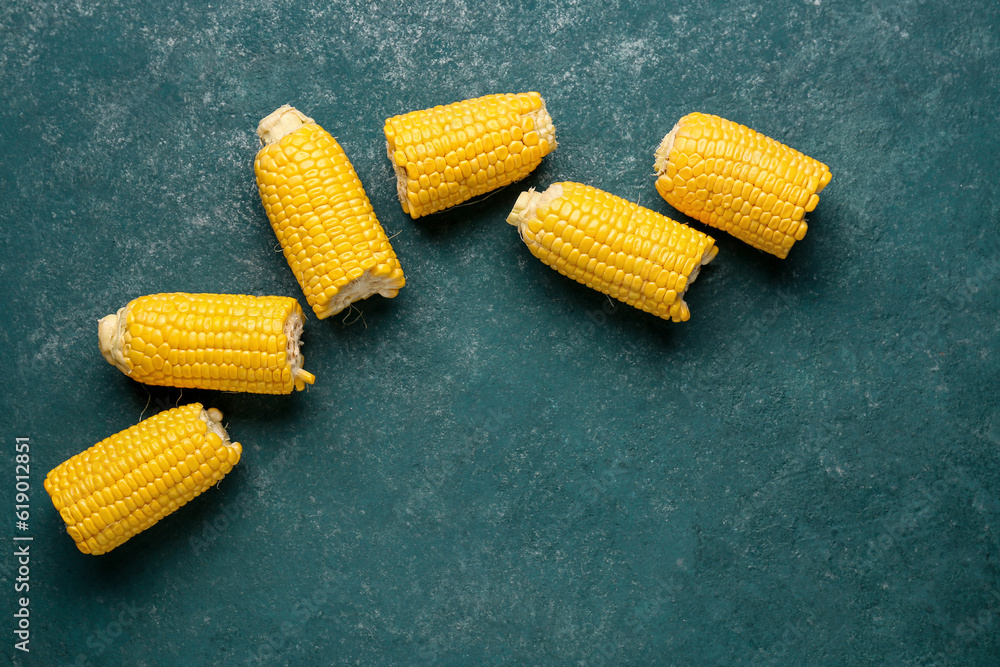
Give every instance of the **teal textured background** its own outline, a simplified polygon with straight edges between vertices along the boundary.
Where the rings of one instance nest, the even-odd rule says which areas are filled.
[[[987,0],[637,3],[527,2],[515,7],[416,1],[381,9],[364,2],[15,3],[0,6],[0,182],[3,403],[0,509],[5,515],[0,608],[13,610],[13,437],[32,437],[31,654],[13,650],[13,618],[2,621],[3,651],[19,664],[353,664],[994,665],[1000,660],[1000,419],[997,408],[1000,252],[998,225],[1000,6]],[[301,295],[257,199],[252,170],[256,122],[283,102],[296,105],[337,136],[360,175],[406,271],[408,285],[394,301],[375,297],[359,304],[363,319],[308,320],[304,351],[316,386],[287,398],[185,391],[182,399],[219,407],[244,459],[218,487],[106,557],[78,554],[41,486],[46,471],[98,440],[180,400],[180,390],[142,387],[103,361],[96,346],[96,320],[142,294],[173,290]],[[674,325],[612,302],[539,264],[503,220],[521,190],[563,180],[584,181],[684,221],[654,191],[651,152],[680,116],[696,109],[740,121],[827,163],[834,172],[804,239],[783,262],[709,229],[722,250],[689,292],[692,320]],[[557,126],[559,148],[524,182],[460,208],[412,223],[398,205],[381,127],[390,115],[485,94],[540,90]]]

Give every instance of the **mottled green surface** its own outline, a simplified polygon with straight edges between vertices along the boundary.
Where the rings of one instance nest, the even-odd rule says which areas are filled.
[[[745,3],[525,3],[525,10],[426,1],[378,11],[365,3],[36,3],[17,0],[0,5],[0,292],[3,298],[2,472],[4,653],[20,664],[639,664],[996,664],[1000,657],[998,349],[1000,10],[991,0]],[[184,391],[222,410],[245,458],[217,488],[107,557],[79,555],[40,485],[46,472],[72,454],[180,399],[179,390],[143,388],[100,359],[95,320],[143,293],[180,290],[300,295],[258,201],[251,168],[257,120],[282,103],[294,103],[334,133],[351,157],[403,263],[409,283],[396,299],[361,303],[362,319],[307,322],[305,357],[318,382],[307,392],[285,398]],[[539,264],[503,221],[521,187],[414,224],[399,210],[382,136],[382,120],[397,113],[492,92],[540,90],[557,125],[560,146],[523,185],[581,180],[681,219],[653,189],[652,150],[681,114],[698,109],[740,121],[828,163],[834,174],[803,240],[784,263],[716,233],[721,252],[690,292],[691,321],[677,326],[612,303]],[[32,469],[31,654],[13,650],[13,445],[15,436],[31,436]]]

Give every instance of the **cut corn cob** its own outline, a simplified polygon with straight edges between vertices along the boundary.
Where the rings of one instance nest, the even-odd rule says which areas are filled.
[[[818,193],[831,181],[831,172],[826,165],[742,125],[712,115],[692,113],[680,119],[655,152],[656,188],[663,198],[678,210],[704,223],[726,231],[754,247],[784,258],[794,243],[804,237],[808,229],[803,216],[815,208],[819,200]]]
[[[296,109],[285,104],[261,121],[257,130],[262,146],[255,159],[255,171],[260,197],[285,256],[310,305],[319,319],[338,313],[352,303],[378,293],[391,299],[406,284],[403,271],[384,231],[377,219],[360,180],[340,145],[329,133]]]
[[[56,467],[45,477],[44,486],[80,552],[96,555],[107,553],[154,524],[221,480],[241,458],[242,446],[231,442],[221,423],[222,413],[215,409],[204,410],[202,404],[194,403],[162,412],[100,442]]]
[[[386,120],[384,131],[386,137],[388,156],[396,171],[398,196],[403,209],[414,219],[442,210],[523,178],[540,164],[542,158],[556,148],[555,130],[543,100],[537,92],[517,94],[496,94],[397,116]]]
[[[690,312],[683,296],[703,265],[709,263],[718,252],[711,237],[657,213],[595,188],[577,183],[556,183],[540,194],[531,189],[521,194],[507,219],[508,223],[517,226],[522,239],[534,255],[559,272],[601,292],[642,310],[675,322],[689,320]]]
[[[260,297],[241,295],[166,293],[140,297],[99,321],[99,346],[105,359],[133,379],[146,384],[272,394],[287,394],[314,382],[314,376],[304,370],[299,343],[305,317],[297,301],[289,297]]]

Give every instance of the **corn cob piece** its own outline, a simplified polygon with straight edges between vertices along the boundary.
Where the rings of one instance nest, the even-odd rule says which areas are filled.
[[[692,113],[680,119],[655,152],[656,189],[667,202],[683,213],[704,223],[723,230],[758,249],[785,258],[793,244],[805,237],[807,226],[803,216],[815,208],[819,200],[818,193],[831,181],[831,172],[826,165],[747,127],[712,115]]]
[[[220,481],[241,458],[242,446],[231,442],[221,423],[222,413],[214,408],[206,410],[198,402],[162,412],[100,442],[56,467],[45,478],[44,487],[66,525],[67,531],[81,552],[96,555],[107,553],[156,523]]]
[[[537,92],[517,94],[496,94],[396,116],[386,120],[384,131],[387,143],[387,152],[396,172],[398,196],[403,210],[415,219],[450,207],[523,178],[540,164],[541,159],[556,148],[555,130],[543,100]]]
[[[403,271],[354,169],[340,145],[329,133],[296,109],[285,104],[261,121],[257,130],[262,146],[255,159],[255,171],[260,197],[285,256],[311,307],[319,319],[334,315],[353,303],[377,293],[391,299],[406,284]]]
[[[556,183],[540,194],[531,189],[521,194],[507,219],[508,223],[517,226],[521,237],[533,255],[560,273],[634,307],[675,322],[689,320],[690,310],[682,297],[703,266],[713,260],[718,251],[711,237],[650,210],[593,187],[571,182]]]
[[[303,358],[300,349],[304,315],[297,301],[289,297],[260,297],[241,295],[166,293],[140,297],[99,321],[99,346],[105,359],[130,377],[145,384],[271,394],[287,394],[314,382],[314,376],[302,368]]]

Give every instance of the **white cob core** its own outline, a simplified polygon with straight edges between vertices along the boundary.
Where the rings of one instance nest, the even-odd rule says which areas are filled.
[[[292,312],[284,323],[283,332],[287,338],[286,351],[286,360],[288,361],[293,377],[297,379],[304,374],[303,366],[304,360],[301,350],[301,337],[304,327],[304,317],[297,312]]]
[[[313,119],[306,116],[295,108],[285,104],[261,120],[256,131],[262,146],[278,142],[281,138],[293,132],[305,124],[314,123]]]
[[[231,443],[227,432],[221,422],[223,418],[223,413],[214,407],[207,409],[202,409],[198,417],[206,423],[209,432],[214,433],[220,437],[224,446],[234,449],[242,455],[242,448],[240,443]]]
[[[114,314],[110,314],[99,320],[99,347],[104,358],[111,364],[126,374],[131,374],[131,369],[123,355],[123,338],[127,317],[126,311],[129,306],[125,306]]]
[[[509,224],[518,226],[519,230],[535,217],[537,209],[541,206],[547,206],[556,199],[563,195],[563,186],[557,183],[551,186],[543,192],[539,193],[532,188],[520,194],[511,212],[506,219]]]
[[[654,169],[657,176],[663,175],[666,171],[670,153],[671,152],[680,123],[678,122],[664,138],[654,153]]]

